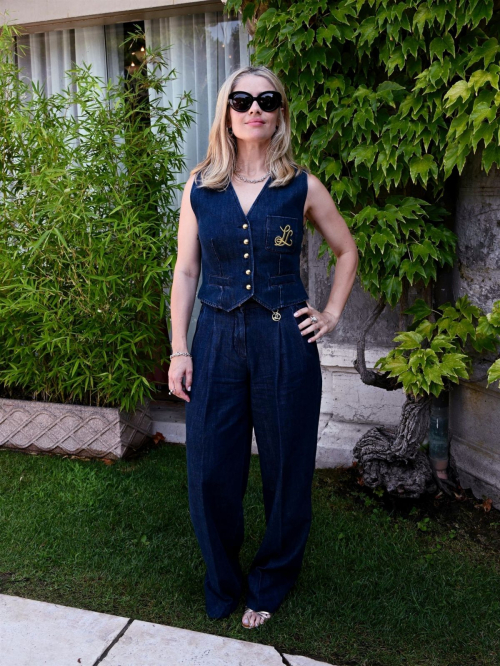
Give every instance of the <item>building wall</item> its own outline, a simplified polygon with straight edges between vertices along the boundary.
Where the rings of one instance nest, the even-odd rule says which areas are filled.
[[[458,196],[455,230],[458,236],[457,262],[453,274],[453,290],[455,298],[465,295],[486,313],[491,311],[492,303],[500,298],[500,170],[493,166],[488,175],[480,167],[481,153],[479,149],[476,155],[470,156],[461,175]],[[485,380],[472,383],[463,382],[451,391],[450,412],[450,423],[452,434],[451,451],[455,459],[462,487],[471,489],[478,498],[491,498],[495,508],[500,508],[500,391],[496,385],[488,386]],[[473,375],[479,377],[485,375],[491,361],[478,364]]]
[[[223,3],[210,0],[142,0],[87,0],[83,3],[79,0],[0,0],[0,23],[14,23],[24,26],[28,32],[63,29],[79,26],[86,26],[125,21],[141,20],[190,11],[219,11],[224,7]]]

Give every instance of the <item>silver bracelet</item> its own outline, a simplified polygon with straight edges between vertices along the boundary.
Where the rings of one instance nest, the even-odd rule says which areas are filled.
[[[182,356],[180,355],[191,357],[192,355],[188,352],[175,352],[170,355],[170,359],[175,356]]]

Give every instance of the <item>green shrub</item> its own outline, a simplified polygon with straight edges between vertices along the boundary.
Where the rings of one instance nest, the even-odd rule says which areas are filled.
[[[188,107],[193,101],[189,93],[183,94],[175,108],[160,106],[158,95],[150,105],[147,92],[160,93],[175,73],[167,70],[164,50],[148,51],[143,64],[129,79],[106,85],[86,65],[67,72],[68,86],[63,92],[47,97],[39,86],[23,84],[12,58],[16,29],[4,25],[0,37],[0,175],[0,385],[1,395],[89,405],[114,406],[131,412],[155,390],[145,375],[168,360],[168,342],[163,331],[166,312],[165,290],[171,284],[175,259],[178,211],[175,207],[175,175],[185,168],[181,147],[184,129],[193,121]]]
[[[473,369],[473,352],[497,354],[500,344],[500,301],[495,302],[491,313],[484,315],[481,310],[470,302],[466,295],[456,300],[455,306],[448,302],[438,308],[442,312],[436,313],[421,299],[417,299],[413,306],[404,312],[409,315],[413,315],[413,321],[408,331],[399,333],[393,340],[400,344],[379,360],[375,365],[402,383],[405,392],[416,398],[431,394],[438,396],[442,391],[450,388],[450,382],[459,384],[459,378],[468,379]],[[496,360],[488,370],[488,384],[500,380],[500,361]],[[435,321],[430,320],[435,314],[439,314]]]

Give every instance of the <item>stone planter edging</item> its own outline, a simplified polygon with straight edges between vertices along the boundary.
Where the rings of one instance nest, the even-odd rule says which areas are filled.
[[[97,407],[0,398],[0,447],[35,452],[47,452],[87,457],[116,459],[124,457],[128,453],[141,447],[151,435],[152,423],[148,402],[141,406],[132,415],[117,408]]]

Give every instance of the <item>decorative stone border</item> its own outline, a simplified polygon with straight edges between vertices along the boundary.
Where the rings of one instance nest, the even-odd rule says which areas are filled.
[[[115,459],[122,458],[128,453],[141,447],[152,434],[151,430],[152,422],[149,410],[149,401],[141,406],[132,415],[117,408],[95,407],[0,398],[0,448],[73,455],[77,456]]]

